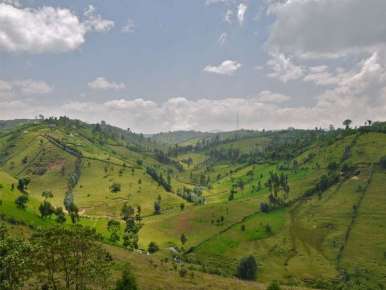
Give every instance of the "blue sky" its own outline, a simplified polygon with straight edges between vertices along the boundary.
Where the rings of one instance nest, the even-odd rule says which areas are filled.
[[[0,0],[0,119],[33,117],[40,113],[47,115],[65,115],[91,122],[97,122],[103,119],[117,126],[130,127],[137,131],[152,132],[182,129],[213,130],[233,130],[235,125],[235,116],[239,113],[242,127],[255,129],[296,127],[311,128],[318,126],[339,125],[344,118],[352,118],[357,125],[368,119],[382,118],[386,112],[385,42],[386,36],[384,12],[386,5],[382,0],[372,0],[369,6],[358,0],[144,0],[74,1]]]

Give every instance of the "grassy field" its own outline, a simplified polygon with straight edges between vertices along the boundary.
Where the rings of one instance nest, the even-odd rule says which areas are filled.
[[[0,212],[6,220],[35,227],[55,224],[54,218],[40,219],[38,209],[43,191],[51,191],[55,195],[50,201],[56,206],[62,206],[66,191],[72,191],[81,216],[80,223],[95,228],[109,242],[108,219],[120,220],[121,207],[126,202],[134,207],[140,206],[142,210],[142,227],[139,233],[139,247],[144,250],[152,240],[160,246],[160,252],[153,256],[136,255],[118,247],[108,246],[118,261],[130,261],[137,272],[142,289],[154,289],[152,285],[158,285],[162,289],[265,289],[260,284],[241,282],[232,278],[242,256],[254,255],[258,264],[258,282],[277,280],[289,285],[319,285],[340,279],[344,271],[351,280],[371,289],[382,289],[380,285],[385,285],[386,262],[386,197],[385,193],[386,173],[378,164],[381,157],[386,155],[386,135],[381,133],[341,134],[332,142],[314,142],[290,160],[278,160],[259,162],[230,162],[226,160],[210,161],[210,149],[225,150],[232,148],[246,154],[262,150],[272,142],[271,138],[248,134],[237,140],[225,141],[208,148],[180,154],[172,158],[183,166],[182,171],[171,163],[159,161],[151,151],[153,143],[146,143],[141,150],[131,150],[134,146],[110,135],[93,140],[93,130],[82,127],[76,128],[49,127],[41,125],[28,125],[17,131],[0,135],[0,148],[3,152],[0,162]],[[289,192],[280,208],[266,213],[260,212],[260,204],[269,200],[269,190],[266,185],[271,171],[288,177]],[[188,264],[184,266],[192,268],[192,276],[181,278],[174,264],[161,262],[165,257],[172,260],[173,252],[183,247]],[[11,187],[22,177],[32,178],[28,187],[29,201],[26,211],[16,208],[14,201],[20,193]],[[306,197],[305,192],[315,188],[322,176],[331,174],[329,167],[333,161],[340,180],[321,192]],[[196,205],[176,195],[177,190],[184,187],[201,189],[206,201],[202,204]],[[172,189],[169,193],[145,172],[147,166],[153,167],[165,177],[169,175]],[[69,188],[69,178],[77,171],[76,164],[80,164],[80,176],[73,188]],[[354,172],[347,176],[340,172],[344,164],[350,165]],[[161,215],[154,215],[154,202],[160,198]],[[200,272],[196,269],[229,277],[225,278]],[[183,233],[187,238],[186,244],[182,246],[180,238]],[[141,267],[150,267],[153,271],[140,271]],[[235,192],[232,200],[228,200],[233,187]],[[119,184],[119,190],[112,190],[114,184]],[[197,142],[193,138],[183,142]],[[204,185],[199,180],[205,175]],[[64,146],[76,150],[63,150]],[[279,196],[284,198],[284,193],[280,191]],[[234,138],[234,133],[227,137]],[[121,236],[124,226],[122,221]]]

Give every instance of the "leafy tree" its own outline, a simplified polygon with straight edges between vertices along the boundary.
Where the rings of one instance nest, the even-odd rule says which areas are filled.
[[[26,209],[28,201],[29,201],[28,195],[26,194],[22,194],[18,196],[15,201],[16,206],[21,209]]]
[[[122,273],[122,277],[116,282],[116,285],[115,290],[138,290],[137,284],[134,276],[131,272],[127,266],[126,267]]]
[[[186,204],[182,203],[180,205],[180,210],[183,211],[185,207],[185,205]]]
[[[240,279],[247,280],[256,280],[257,274],[257,266],[255,258],[253,256],[249,256],[241,259],[239,265],[237,269],[237,275]]]
[[[112,219],[110,220],[109,220],[107,225],[108,231],[112,234],[110,235],[110,239],[112,242],[116,242],[119,241],[120,237],[118,233],[120,230],[120,222]]]
[[[154,242],[150,242],[148,246],[148,252],[152,254],[158,251],[159,249],[158,245]]]
[[[343,125],[345,126],[346,130],[349,129],[351,124],[352,124],[352,120],[348,119],[347,119],[343,121]]]
[[[18,181],[17,189],[21,192],[25,193],[28,185],[29,185],[30,181],[30,178],[26,177],[24,178],[20,178]]]
[[[70,228],[59,226],[40,230],[34,233],[32,237],[32,242],[35,247],[35,258],[36,264],[35,268],[39,271],[39,278],[51,289],[107,289],[107,283],[110,276],[111,257],[107,251],[99,244],[100,236],[97,235],[95,229],[87,228],[77,225]]]
[[[33,248],[29,243],[22,240],[10,238],[6,228],[3,224],[0,224],[0,289],[8,290],[19,289],[23,287],[25,283],[31,275],[33,267],[31,256]]]
[[[50,217],[54,212],[55,214],[55,208],[46,200],[42,202],[39,207],[39,210],[42,218]]]
[[[55,209],[56,221],[61,224],[65,223],[66,221],[65,213],[64,212],[62,207],[59,207]]]

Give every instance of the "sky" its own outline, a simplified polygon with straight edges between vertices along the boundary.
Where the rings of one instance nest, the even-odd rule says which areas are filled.
[[[64,115],[94,123],[103,120],[113,125],[145,133],[180,130],[236,130],[239,115],[239,129],[281,129],[290,127],[303,128],[342,126],[342,121],[349,117],[357,127],[368,120],[386,120],[386,1],[381,0],[110,0],[0,0],[0,119],[33,118],[41,114],[47,117]]]

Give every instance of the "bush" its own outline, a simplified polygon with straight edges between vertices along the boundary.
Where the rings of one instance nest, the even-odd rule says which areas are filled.
[[[243,280],[256,280],[257,274],[257,266],[255,258],[253,256],[249,256],[249,257],[242,258],[239,265],[237,269],[237,277],[238,277]]]
[[[122,275],[121,279],[118,280],[116,284],[115,290],[138,290],[138,289],[134,275],[130,272],[128,268],[126,268],[122,273]]]
[[[278,282],[276,281],[272,281],[274,282],[271,282],[269,286],[268,286],[266,290],[280,290],[281,288]]]
[[[381,169],[382,168],[386,170],[386,156],[383,156],[380,160]]]
[[[159,249],[158,245],[154,242],[150,242],[148,246],[148,251],[151,255],[152,254],[158,251]]]
[[[110,187],[110,189],[112,193],[116,193],[121,191],[121,184],[117,183],[113,183]]]

